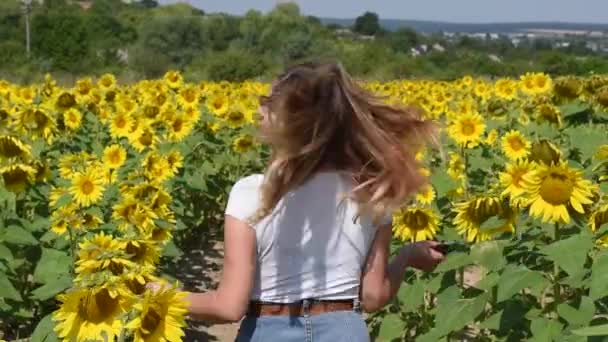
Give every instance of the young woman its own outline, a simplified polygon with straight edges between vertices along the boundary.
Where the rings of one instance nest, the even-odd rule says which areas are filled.
[[[407,266],[431,271],[444,256],[433,248],[438,245],[430,241],[408,244],[388,263],[391,237],[391,211],[403,205],[425,181],[414,158],[415,152],[423,143],[435,140],[432,123],[420,119],[413,110],[390,107],[356,84],[338,64],[303,64],[290,68],[273,83],[271,94],[261,99],[261,136],[272,149],[272,156],[264,174],[245,177],[235,184],[230,194],[225,217],[225,250],[223,274],[218,289],[208,293],[190,293],[190,314],[193,319],[220,321],[243,321],[236,341],[369,341],[369,336],[361,311],[373,312],[385,306],[397,292]]]

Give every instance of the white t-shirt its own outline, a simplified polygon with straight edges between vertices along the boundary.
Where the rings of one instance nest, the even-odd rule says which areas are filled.
[[[351,200],[347,199],[343,196],[353,188],[353,182],[336,172],[322,172],[314,175],[304,184],[286,194],[278,204],[271,215],[251,227],[256,231],[257,251],[257,266],[252,299],[278,303],[287,303],[305,299],[349,299],[358,297],[360,280],[365,261],[377,229],[372,223],[371,218],[360,217],[354,222],[357,212],[357,204]],[[256,211],[260,203],[260,187],[263,181],[263,175],[258,174],[243,178],[236,183],[231,191],[226,210],[226,214],[246,222]]]

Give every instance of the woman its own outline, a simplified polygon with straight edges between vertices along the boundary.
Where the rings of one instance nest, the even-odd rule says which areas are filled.
[[[272,156],[264,175],[254,175],[238,180],[230,193],[225,219],[225,249],[223,274],[218,289],[210,292],[189,294],[191,318],[204,320],[237,322],[245,315],[236,341],[312,341],[369,341],[369,336],[361,311],[373,312],[385,306],[397,292],[407,266],[431,271],[444,257],[435,249],[436,243],[429,241],[407,245],[388,263],[391,234],[391,211],[403,205],[425,182],[414,157],[415,151],[425,143],[434,139],[434,125],[418,118],[413,111],[388,106],[357,85],[338,64],[302,64],[291,68],[274,82],[270,95],[261,99],[261,136],[272,149]]]

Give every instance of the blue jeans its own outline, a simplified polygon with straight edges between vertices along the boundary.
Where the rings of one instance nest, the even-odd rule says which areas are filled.
[[[258,317],[248,316],[242,321],[236,342],[260,342],[264,341],[299,342],[369,342],[370,338],[366,324],[361,313],[354,311],[338,311],[311,316],[307,315],[299,316],[266,316]]]

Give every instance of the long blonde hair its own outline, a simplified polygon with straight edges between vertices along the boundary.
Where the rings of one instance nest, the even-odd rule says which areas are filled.
[[[356,184],[350,195],[359,205],[360,210],[371,214],[375,219],[400,206],[426,182],[415,157],[416,150],[427,142],[436,142],[436,129],[434,123],[422,119],[414,108],[402,108],[388,105],[380,98],[362,88],[351,78],[339,63],[305,63],[289,68],[274,82],[270,97],[261,97],[261,104],[268,116],[268,124],[260,126],[262,139],[272,147],[272,156],[266,170],[262,187],[261,206],[252,221],[256,222],[269,215],[284,195],[289,191],[303,184],[317,172],[328,168],[350,174]]]

